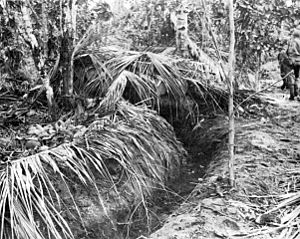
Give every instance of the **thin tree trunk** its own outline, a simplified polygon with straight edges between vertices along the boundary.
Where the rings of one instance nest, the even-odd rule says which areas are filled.
[[[26,3],[22,5],[21,10],[22,15],[23,19],[23,28],[21,28],[19,29],[25,38],[31,45],[32,49],[36,47],[38,47],[38,42],[34,34],[33,33],[33,28],[30,16],[30,12],[29,8]]]
[[[72,97],[73,95],[73,73],[72,54],[74,47],[74,41],[75,29],[73,29],[74,25],[72,20],[77,18],[74,16],[76,13],[73,9],[76,5],[74,4],[75,0],[68,0],[64,10],[66,15],[65,20],[63,27],[63,35],[61,45],[61,66],[63,73],[63,79],[64,93],[66,97]]]
[[[233,188],[235,186],[234,167],[235,156],[234,153],[234,138],[235,134],[234,113],[233,97],[234,89],[233,85],[234,79],[234,55],[235,37],[234,14],[233,4],[233,0],[228,0],[229,12],[230,37],[230,42],[229,63],[229,72],[228,76],[229,80],[229,140],[228,144],[229,150],[229,157],[230,155],[228,166],[229,168],[230,184]]]
[[[188,45],[188,22],[187,17],[188,13],[185,10],[185,6],[186,5],[182,4],[177,8],[175,16],[175,23],[174,21],[176,32],[176,50],[180,55],[184,57],[188,57],[189,56]]]
[[[48,28],[48,22],[47,9],[46,3],[47,5],[47,1],[42,1],[42,26],[43,24],[42,31],[42,35],[43,49],[43,53],[44,59],[48,59],[48,33],[49,35]]]
[[[256,92],[260,91],[261,87],[260,86],[260,77],[261,61],[261,53],[258,53],[257,55],[257,59],[258,65],[255,75],[255,88]]]

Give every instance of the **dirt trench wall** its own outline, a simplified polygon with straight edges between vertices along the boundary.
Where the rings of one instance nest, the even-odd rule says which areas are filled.
[[[104,203],[108,209],[109,215],[112,220],[111,223],[106,216],[103,210],[97,201],[97,194],[80,189],[82,192],[75,192],[76,198],[81,210],[85,229],[77,223],[71,222],[72,229],[75,233],[75,238],[104,238],[122,239],[126,237],[135,238],[129,236],[132,234],[128,231],[126,236],[123,235],[126,228],[125,224],[135,220],[139,220],[145,216],[145,212],[142,205],[138,208],[137,206],[139,202],[134,194],[128,194],[128,190],[124,189],[121,197],[115,194],[112,190],[105,193],[107,199]],[[178,122],[174,124],[177,137],[183,142],[185,147],[189,151],[188,160],[195,174],[199,173],[196,178],[203,178],[203,169],[209,164],[211,159],[220,152],[224,141],[227,135],[227,129],[224,127],[226,119],[224,116],[215,116],[213,117],[205,117],[201,124],[192,126],[187,122]],[[177,166],[175,174],[182,180],[180,170]],[[174,155],[174,157],[186,157],[184,151],[178,151],[184,153],[180,155]],[[133,210],[136,214],[131,218]],[[193,190],[188,185],[187,190]],[[113,228],[112,221],[117,227]],[[178,146],[181,147],[181,143],[178,142]],[[173,131],[173,137],[176,137]],[[214,171],[212,166],[211,172]],[[165,152],[171,153],[169,150]],[[150,216],[148,220],[152,220]],[[190,191],[185,192],[190,194]],[[145,220],[144,224],[148,223]],[[133,223],[132,228],[135,228]],[[194,167],[198,167],[196,170]]]
[[[222,199],[212,199],[221,195],[223,189],[219,190],[218,185],[223,185],[225,189],[229,183],[225,180],[227,173],[227,162],[228,158],[227,143],[227,118],[221,115],[214,117],[208,117],[202,121],[202,124],[189,129],[178,127],[177,132],[185,141],[189,153],[192,153],[189,158],[192,163],[194,168],[200,165],[205,165],[205,172],[200,172],[198,183],[188,197],[189,201],[184,201],[184,203],[167,218],[162,228],[151,234],[147,239],[169,239],[173,238],[180,239],[197,239],[218,238],[218,235],[213,235],[211,232],[215,230],[215,226],[219,226],[220,236],[224,231],[224,225],[227,224],[235,230],[239,226],[225,217],[219,217],[210,212],[210,208],[213,204],[213,210],[218,210],[225,205]]]
[[[151,219],[148,211],[144,209],[148,206],[148,200],[150,200],[155,188],[163,187],[162,182],[156,182],[154,178],[149,177],[145,182],[147,186],[139,184],[134,175],[126,176],[126,172],[119,172],[112,175],[115,185],[108,181],[106,181],[100,176],[95,174],[97,184],[97,191],[93,185],[83,186],[76,178],[72,177],[72,172],[68,173],[69,179],[72,183],[69,187],[74,198],[70,198],[69,189],[60,184],[59,179],[56,184],[65,206],[62,211],[64,217],[67,221],[76,239],[84,238],[93,239],[122,239],[131,234],[130,230],[135,225],[134,221],[147,221]],[[156,162],[147,162],[150,164],[154,164],[158,167],[161,166],[164,170],[156,173],[159,174],[165,171],[166,175],[161,175],[162,178],[175,177],[180,169],[180,167],[177,163],[186,161],[186,152],[181,143],[177,140],[174,132],[171,126],[161,117],[159,123],[169,128],[157,133],[161,136],[155,137],[149,134],[149,138],[158,139],[153,142],[151,150],[162,151],[162,145],[165,145],[164,152],[160,152],[161,155],[168,154],[168,158],[173,158],[174,164],[167,165],[159,158],[155,158]],[[134,145],[129,141],[123,141],[124,148],[133,149],[127,152],[134,155],[131,156],[141,168],[147,171],[147,165],[139,165],[145,161],[140,158],[142,156],[139,150],[145,149],[134,149]],[[117,169],[116,165],[109,163],[116,161],[108,158],[106,167],[110,170]],[[81,218],[78,217],[77,210],[79,209]],[[103,202],[99,200],[98,190]],[[154,130],[148,130],[154,134]]]
[[[244,237],[254,239],[262,239],[279,238],[284,231],[280,222],[282,214],[279,209],[272,217],[266,217],[268,221],[262,220],[266,212],[275,208],[283,200],[278,200],[275,195],[282,195],[287,188],[290,190],[291,176],[287,173],[292,170],[298,172],[296,168],[299,164],[298,159],[299,139],[299,127],[294,128],[295,122],[285,109],[270,106],[273,113],[269,119],[264,114],[255,119],[236,119],[235,157],[235,169],[236,185],[233,189],[229,187],[228,174],[227,122],[226,118],[220,120],[212,121],[210,125],[204,124],[197,129],[199,137],[208,142],[217,141],[211,160],[206,169],[205,174],[184,203],[166,219],[165,224],[158,230],[150,235],[147,239],[210,239]],[[297,117],[300,104],[295,105]],[[291,207],[286,210],[291,213]]]

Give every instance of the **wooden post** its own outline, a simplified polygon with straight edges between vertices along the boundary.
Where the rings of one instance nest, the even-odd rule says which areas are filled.
[[[228,164],[230,181],[230,185],[233,187],[235,186],[234,165],[235,158],[234,151],[234,138],[235,134],[234,115],[234,106],[233,102],[234,90],[233,84],[234,80],[234,58],[235,34],[234,17],[233,0],[228,0],[229,11],[229,15],[230,37],[230,41],[229,62],[229,72],[228,76],[229,88],[229,106],[228,104],[229,112],[229,140],[228,144],[229,150],[229,160]]]

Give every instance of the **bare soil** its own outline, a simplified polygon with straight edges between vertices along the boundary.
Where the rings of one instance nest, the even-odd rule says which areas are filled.
[[[227,164],[228,159],[227,146],[227,118],[223,115],[216,115],[212,117],[204,117],[202,123],[193,130],[177,127],[177,133],[184,143],[190,156],[190,163],[177,182],[173,182],[172,187],[182,195],[181,206],[169,207],[164,216],[160,217],[162,226],[148,237],[142,236],[137,238],[166,239],[180,239],[248,238],[278,238],[283,228],[278,229],[282,215],[278,212],[263,218],[265,212],[273,208],[279,203],[278,196],[288,192],[297,191],[297,185],[295,181],[300,179],[291,178],[291,172],[300,171],[300,101],[288,101],[288,92],[283,92],[276,87],[270,91],[259,95],[261,101],[246,106],[247,114],[242,113],[236,118],[235,164],[236,188],[229,188]]]
[[[229,188],[227,164],[228,159],[227,146],[228,120],[225,114],[214,114],[204,115],[196,126],[192,126],[178,122],[172,122],[178,137],[183,143],[189,155],[188,164],[181,168],[181,173],[178,178],[167,185],[168,191],[158,191],[153,202],[149,202],[150,220],[145,225],[145,219],[133,224],[129,231],[106,234],[101,238],[143,238],[156,239],[247,238],[259,239],[278,238],[284,228],[278,229],[283,215],[277,211],[267,217],[263,217],[267,211],[279,204],[278,195],[299,191],[298,184],[300,176],[293,172],[300,172],[300,101],[288,101],[288,91],[283,92],[278,88],[272,88],[269,92],[261,93],[257,102],[245,103],[236,115],[235,168],[236,176],[236,188]],[[78,193],[78,201],[88,219],[87,224],[94,229],[93,235],[89,235],[89,238],[98,238],[103,231],[111,231],[111,224],[95,223],[104,214],[94,206],[92,191],[88,193],[74,190]],[[78,230],[75,238],[87,238],[86,231],[78,227],[71,229]],[[1,128],[2,140],[5,139],[6,125]],[[124,215],[128,214],[128,210],[124,210]],[[62,192],[67,191],[63,188],[59,188]],[[15,114],[10,119],[16,119]],[[73,220],[71,214],[69,221]],[[155,231],[149,236],[150,231]]]

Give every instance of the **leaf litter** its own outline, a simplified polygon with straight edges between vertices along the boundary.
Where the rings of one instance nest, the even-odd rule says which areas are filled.
[[[228,156],[226,143],[228,137],[223,138],[216,148],[202,180],[196,186],[186,202],[170,215],[163,226],[147,238],[160,239],[243,238],[258,238],[262,239],[275,238],[287,239],[299,237],[300,207],[299,208],[300,196],[299,192],[300,186],[300,156],[299,147],[300,127],[298,119],[300,114],[300,102],[291,102],[287,100],[287,94],[276,89],[270,92],[260,94],[261,102],[257,104],[242,106],[249,111],[236,119],[236,138],[235,157],[236,187],[232,189],[228,188],[227,164]],[[220,130],[227,130],[227,121],[217,119],[213,126],[202,125],[210,135],[206,139],[220,139]],[[201,137],[207,136],[201,132]]]

